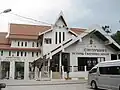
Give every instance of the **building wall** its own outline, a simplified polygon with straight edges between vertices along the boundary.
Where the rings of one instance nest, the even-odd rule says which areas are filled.
[[[60,18],[56,23],[56,26],[54,26],[52,31],[49,32],[44,34],[44,39],[47,38],[51,38],[52,40],[52,44],[46,44],[44,40],[43,41],[43,52],[44,54],[48,53],[60,44],[59,41],[59,31],[61,34],[61,40],[63,43],[63,31],[65,34],[65,40],[67,40],[72,37],[75,37],[71,34],[67,32],[69,32],[65,25],[64,24]],[[57,31],[57,45],[55,42],[55,34]]]
[[[30,62],[34,61],[36,58],[42,55],[40,53],[39,51],[38,54],[38,56],[36,54],[37,52],[34,52],[34,56],[32,58],[32,52],[30,52],[26,51],[26,57],[25,55],[24,57],[25,51],[19,51],[19,55],[18,57],[17,54],[18,51],[11,51],[11,56],[9,56],[9,51],[5,50],[2,50],[3,52],[3,56],[1,56],[1,50],[0,52],[0,59],[3,61],[10,61],[11,59],[15,59],[16,57],[16,61],[18,59],[21,61],[28,60]],[[21,56],[21,52],[23,52],[23,56]]]
[[[37,40],[12,40],[11,43],[11,47],[18,47],[19,49],[19,47],[28,48],[36,48],[37,47],[37,43],[38,43],[38,47],[40,47],[40,43],[37,42]],[[25,41],[27,44],[27,46],[25,46]],[[21,45],[22,43],[23,41],[23,46]],[[19,46],[18,46],[18,42],[19,42]],[[34,47],[33,45],[34,42]]]
[[[72,45],[65,49],[65,52],[69,52],[70,54],[70,66],[78,66],[78,57],[105,57],[105,60],[111,60],[111,54],[113,54],[117,53],[115,50],[110,47],[105,45],[104,42],[105,41],[103,41],[97,37],[97,36],[93,34],[92,36],[93,44],[90,44],[90,36],[92,35],[89,35],[85,36],[82,40],[82,42],[78,42]],[[88,49],[91,49],[96,50],[94,49],[99,50],[105,50],[103,51],[88,51]]]

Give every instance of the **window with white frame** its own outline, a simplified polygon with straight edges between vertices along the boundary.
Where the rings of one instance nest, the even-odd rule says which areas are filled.
[[[47,44],[51,44],[52,43],[51,38],[45,38],[45,43]]]
[[[17,51],[17,56],[19,56],[19,51]]]
[[[32,57],[34,57],[34,52],[32,52]]]
[[[23,42],[21,42],[21,46],[23,46]]]
[[[32,47],[34,47],[34,42],[32,42]]]
[[[3,51],[1,51],[1,56],[3,56]]]
[[[37,44],[37,47],[39,47],[39,43],[37,42],[36,46]]]
[[[18,45],[19,47],[20,43],[18,40]]]
[[[11,51],[9,51],[9,56],[11,56]]]
[[[25,42],[25,48],[27,46],[27,42]]]
[[[36,52],[36,56],[38,57],[38,52]]]
[[[27,56],[27,52],[26,53],[25,51],[24,56]]]
[[[23,52],[21,52],[21,56],[23,56]]]

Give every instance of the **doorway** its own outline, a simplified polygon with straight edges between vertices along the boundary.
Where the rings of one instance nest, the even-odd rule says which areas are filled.
[[[1,75],[1,79],[9,79],[9,75],[10,67],[10,62],[8,61],[2,61],[1,64],[1,73],[2,71]]]
[[[24,79],[24,62],[15,62],[15,79]]]
[[[85,71],[84,65],[85,66],[86,66],[87,71],[88,71],[98,63],[97,57],[78,57],[78,71]]]

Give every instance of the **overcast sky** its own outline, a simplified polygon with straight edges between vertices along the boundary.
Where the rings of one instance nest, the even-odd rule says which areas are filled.
[[[74,27],[87,28],[93,26],[97,24],[102,26],[103,25],[109,25],[112,30],[113,33],[120,29],[120,22],[119,24],[120,16],[120,0],[0,0],[0,12],[2,12],[4,10],[9,8],[13,10],[12,11],[11,13],[14,13],[25,17],[29,17],[34,19],[52,24],[54,24],[54,23],[58,16],[61,10],[63,11],[65,19],[68,24],[69,27]],[[9,13],[5,13],[7,14],[0,14],[0,31],[8,31],[8,23],[21,23],[36,24],[36,22],[33,22],[33,21],[18,17]],[[39,24],[41,24],[40,22]]]

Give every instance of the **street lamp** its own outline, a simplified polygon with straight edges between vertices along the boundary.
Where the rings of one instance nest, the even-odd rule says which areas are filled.
[[[7,13],[11,11],[11,9],[7,9],[2,12],[0,12],[0,14],[5,13]]]

